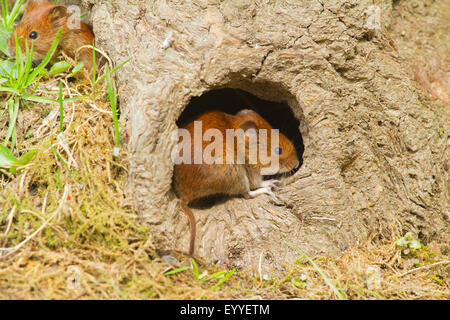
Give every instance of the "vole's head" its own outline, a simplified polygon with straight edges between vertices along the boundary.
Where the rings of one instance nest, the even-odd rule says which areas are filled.
[[[270,124],[257,113],[251,110],[246,109],[239,112],[236,116],[239,120],[237,126],[244,130],[248,144],[248,148],[245,160],[249,160],[252,154],[256,150],[251,148],[256,146],[258,156],[256,166],[265,169],[262,175],[273,175],[287,173],[297,168],[300,164],[295,147],[291,141],[283,134],[278,131],[271,132],[273,129]],[[266,130],[264,135],[262,130]]]
[[[11,55],[15,55],[16,47],[16,38],[21,38],[20,47],[24,53],[26,46],[25,42],[27,41],[30,48],[32,43],[34,48],[33,57],[33,61],[41,60],[46,56],[60,28],[65,26],[67,18],[67,8],[47,1],[33,0],[29,0],[22,20],[17,26],[8,42],[8,49]]]
[[[299,159],[298,159],[296,150],[292,142],[284,135],[280,133],[279,136],[279,147],[274,149],[275,154],[279,154],[279,160],[280,168],[277,173],[286,173],[290,172],[295,169],[300,165]]]

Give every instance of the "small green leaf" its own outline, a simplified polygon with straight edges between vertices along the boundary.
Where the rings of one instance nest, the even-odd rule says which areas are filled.
[[[49,76],[49,72],[48,70],[44,68],[44,69],[41,70],[39,74],[40,77],[48,78]]]
[[[16,165],[18,160],[17,160],[9,149],[2,145],[0,145],[0,167],[5,168],[11,168],[11,167]]]
[[[18,91],[11,88],[0,86],[0,92],[8,92],[13,93],[19,95],[21,94]]]
[[[293,279],[292,277],[291,282],[295,287],[301,288],[299,289],[303,289],[307,286],[306,285],[305,283],[294,278]]]
[[[23,166],[29,164],[31,161],[36,151],[34,150],[31,151],[23,155],[18,159],[17,163],[19,166]]]
[[[31,162],[32,159],[35,153],[35,151],[34,150],[27,153],[22,156],[18,159],[15,157],[9,149],[2,145],[0,145],[0,167],[3,168],[10,169],[14,169],[12,170],[13,174],[15,172],[17,167],[26,165]]]
[[[4,28],[0,28],[0,51],[9,57],[10,56],[7,45],[7,42],[10,36],[10,32]]]
[[[204,278],[208,275],[208,272],[205,270],[203,273],[198,276],[198,280],[200,280]]]
[[[15,68],[15,62],[14,62],[7,60],[2,60],[4,61],[0,61],[0,77],[5,78],[9,77],[9,76]]]
[[[396,245],[400,247],[404,247],[407,246],[408,242],[406,241],[404,237],[399,238],[396,242]]]
[[[80,62],[73,68],[72,72],[66,77],[69,78],[75,76],[84,66],[84,62]]]
[[[413,233],[411,232],[407,232],[404,237],[407,241],[409,241],[413,239]]]
[[[53,76],[57,74],[63,73],[69,69],[70,68],[70,64],[68,62],[64,61],[62,61],[55,63],[51,68],[48,75]]]
[[[421,247],[421,243],[417,240],[411,240],[409,243],[409,247],[412,249],[420,249]]]

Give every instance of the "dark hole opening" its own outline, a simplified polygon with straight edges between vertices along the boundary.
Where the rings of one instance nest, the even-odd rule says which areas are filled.
[[[278,129],[294,144],[301,167],[303,162],[304,144],[299,128],[300,122],[294,115],[288,104],[284,102],[277,102],[260,99],[254,95],[243,90],[238,89],[224,88],[210,91],[199,97],[193,97],[179,118],[177,122],[178,127],[183,127],[205,112],[215,110],[221,111],[230,114],[235,114],[244,109],[252,109],[261,115],[273,128]]]

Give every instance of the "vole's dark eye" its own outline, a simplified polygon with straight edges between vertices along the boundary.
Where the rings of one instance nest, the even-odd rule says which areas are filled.
[[[282,154],[282,148],[278,147],[277,146],[274,150],[275,154],[280,155]]]
[[[33,31],[29,33],[29,39],[33,40],[37,39],[38,35],[38,33],[34,31]]]

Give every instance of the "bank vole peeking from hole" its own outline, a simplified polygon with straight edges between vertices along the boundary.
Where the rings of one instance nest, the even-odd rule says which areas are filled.
[[[181,201],[181,208],[188,218],[190,223],[190,236],[189,255],[193,255],[195,242],[196,224],[195,218],[189,207],[189,203],[197,199],[217,194],[232,195],[242,195],[249,199],[261,194],[273,194],[272,190],[279,182],[274,179],[264,180],[264,176],[286,174],[297,168],[300,163],[294,145],[284,134],[278,133],[279,144],[272,140],[272,126],[256,112],[247,109],[232,115],[217,111],[212,111],[205,113],[184,127],[191,137],[195,138],[195,121],[201,124],[202,137],[209,129],[211,133],[220,134],[223,139],[222,149],[214,150],[214,163],[203,163],[197,164],[193,163],[195,154],[199,152],[204,153],[211,142],[203,140],[196,146],[194,139],[190,139],[190,163],[183,162],[174,166],[173,188]],[[230,129],[236,133],[240,128],[244,138],[243,148],[239,148],[233,137],[233,143],[226,139],[227,133]],[[252,161],[251,157],[256,146],[257,155],[256,161]],[[260,133],[266,129],[266,140]],[[234,162],[227,161],[227,154]],[[179,144],[184,139],[180,137]],[[239,162],[239,157],[245,161]],[[264,160],[262,154],[267,155]],[[266,151],[261,153],[260,150]]]

